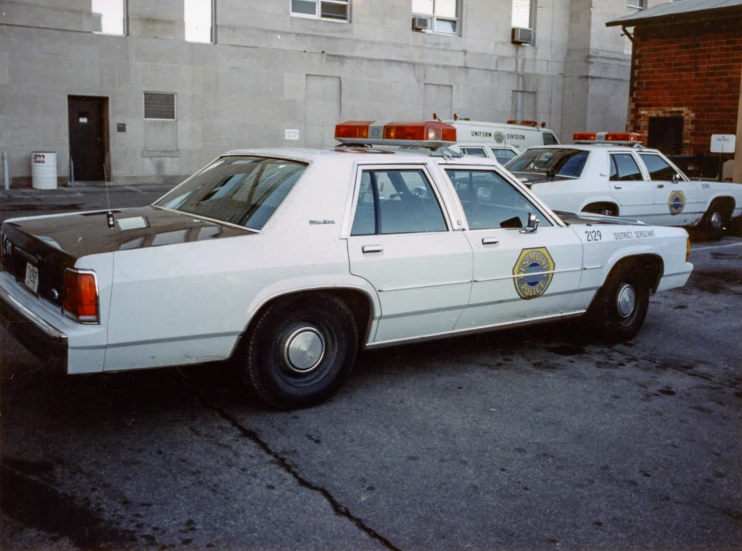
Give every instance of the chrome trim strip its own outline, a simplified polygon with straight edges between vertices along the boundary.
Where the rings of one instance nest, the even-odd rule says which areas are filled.
[[[222,333],[218,333],[203,335],[194,335],[183,337],[172,337],[146,340],[134,341],[119,343],[108,344],[106,348],[117,348],[142,345],[167,343],[171,342],[200,340],[212,338],[231,337],[237,337],[242,334],[239,332],[224,332]],[[78,349],[98,348],[97,345],[92,347],[74,347]]]
[[[574,269],[556,270],[530,273],[495,277],[494,278],[478,279],[472,280],[476,283],[494,281],[514,279],[518,278],[522,278],[526,276],[530,276],[556,274],[565,273],[580,272],[585,268],[576,268]]]
[[[584,265],[583,270],[591,270],[600,269],[603,267],[600,265],[596,265],[598,266],[585,266]]]
[[[61,339],[66,341],[68,336],[52,326],[22,304],[13,296],[9,292],[2,288],[0,288],[0,298],[4,299],[17,313],[25,317],[48,336],[53,339]]]
[[[569,313],[547,316],[514,322],[507,322],[485,326],[469,329],[463,329],[417,337],[384,341],[366,344],[365,348],[370,349],[407,344],[456,336],[463,336],[500,328],[507,328],[531,325],[551,320],[572,318],[582,316],[587,310],[581,310]]]
[[[474,303],[470,303],[466,308],[488,306],[516,302],[526,300],[518,296],[512,298],[500,300]],[[586,292],[591,292],[600,288],[598,287],[592,287],[588,288],[583,288],[543,294],[538,298],[544,298],[553,297],[570,294],[576,294]]]
[[[152,207],[156,209],[164,210],[182,215],[217,223],[244,230],[248,232],[258,234],[262,231],[254,229],[209,217],[205,216],[177,210],[168,208],[153,204]]]
[[[468,284],[472,283],[472,280],[464,280],[460,281],[440,283],[435,283],[423,285],[419,285],[399,287],[379,289],[376,290],[381,293],[384,292],[388,292],[419,289],[437,287],[457,285]]]

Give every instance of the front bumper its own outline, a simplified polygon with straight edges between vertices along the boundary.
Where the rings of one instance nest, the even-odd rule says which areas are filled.
[[[48,363],[50,368],[66,372],[68,353],[68,339],[66,335],[42,319],[36,314],[26,307],[7,290],[0,286],[0,322],[3,328],[13,335],[23,346],[40,359]]]

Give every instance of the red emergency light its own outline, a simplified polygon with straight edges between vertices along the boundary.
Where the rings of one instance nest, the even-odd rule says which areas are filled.
[[[419,146],[435,148],[455,143],[457,138],[456,129],[451,125],[437,121],[378,122],[374,121],[348,121],[336,125],[335,134],[335,139],[345,144],[398,145]]]
[[[636,144],[642,142],[642,135],[638,133],[632,132],[581,132],[573,134],[573,141],[576,143],[583,142],[604,143],[609,142],[619,144]]]

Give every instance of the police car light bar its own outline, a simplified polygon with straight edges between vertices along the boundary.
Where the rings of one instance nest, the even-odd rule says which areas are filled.
[[[336,125],[335,134],[335,139],[345,144],[393,145],[404,146],[418,146],[430,148],[439,148],[456,142],[456,129],[451,125],[437,121],[405,122],[355,121],[348,121]]]
[[[605,143],[607,142],[619,144],[635,144],[643,142],[641,134],[632,132],[580,132],[573,135],[573,141],[576,143]]]

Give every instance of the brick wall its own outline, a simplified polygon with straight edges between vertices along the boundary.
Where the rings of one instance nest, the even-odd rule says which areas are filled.
[[[636,26],[634,36],[632,77],[629,110],[629,129],[640,133],[647,139],[649,128],[649,118],[656,116],[676,116],[684,118],[682,145],[682,154],[687,155],[708,154],[711,134],[736,134],[740,96],[740,82],[742,74],[742,14],[722,19],[707,19],[694,22]]]

